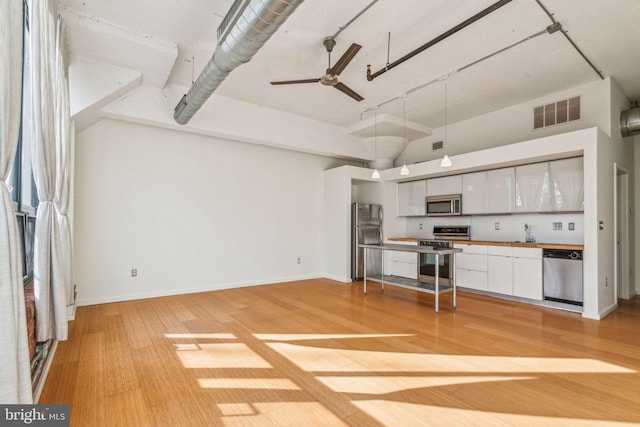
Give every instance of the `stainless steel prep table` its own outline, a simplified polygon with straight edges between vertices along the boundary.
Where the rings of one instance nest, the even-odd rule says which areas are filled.
[[[381,252],[382,264],[382,269],[381,274],[368,277],[367,273],[366,258],[365,254],[364,259],[364,293],[367,294],[367,280],[369,280],[381,283],[382,292],[384,292],[384,283],[435,295],[435,312],[438,313],[439,309],[439,294],[446,292],[453,292],[453,308],[456,309],[456,295],[455,274],[451,279],[451,285],[439,285],[439,256],[451,255],[452,271],[455,271],[455,253],[462,252],[462,249],[454,248],[441,248],[435,249],[429,246],[421,246],[390,244],[361,244],[358,246],[366,250],[378,250]],[[384,251],[395,251],[434,254],[436,270],[435,275],[435,283],[430,283],[417,280],[384,274]]]

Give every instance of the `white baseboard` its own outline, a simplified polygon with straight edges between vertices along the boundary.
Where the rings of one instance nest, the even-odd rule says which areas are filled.
[[[331,275],[324,275],[323,277],[327,279],[328,279],[344,283],[351,283],[352,281],[352,279],[348,277],[335,276]]]
[[[617,303],[613,303],[613,304],[598,313],[583,313],[583,317],[586,318],[596,320],[601,320],[616,309],[618,307]]]
[[[76,307],[84,306],[144,299],[195,293],[246,287],[255,286],[259,286],[277,283],[282,283],[313,279],[323,277],[320,275],[310,275],[308,276],[300,276],[281,278],[275,278],[264,281],[233,283],[221,285],[192,288],[144,292],[139,294],[119,295],[110,297],[89,299],[80,299],[76,300]]]

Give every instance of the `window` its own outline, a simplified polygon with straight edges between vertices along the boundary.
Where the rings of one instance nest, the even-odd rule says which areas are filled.
[[[22,94],[21,125],[18,144],[14,161],[8,180],[17,220],[20,238],[20,243],[23,262],[23,275],[25,283],[33,276],[33,249],[36,211],[39,201],[32,171],[31,154],[32,145],[31,124],[31,98],[30,49],[29,14],[28,1],[24,0],[25,21],[23,39],[23,71]]]

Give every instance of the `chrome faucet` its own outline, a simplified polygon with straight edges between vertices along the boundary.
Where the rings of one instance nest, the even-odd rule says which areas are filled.
[[[532,233],[532,229],[533,227],[527,224],[525,224],[524,227],[526,235],[525,240],[525,242],[530,243],[531,243],[535,242],[535,238]]]

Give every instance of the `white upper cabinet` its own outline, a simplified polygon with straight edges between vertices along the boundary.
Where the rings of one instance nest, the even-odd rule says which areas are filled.
[[[483,214],[487,212],[487,172],[481,172],[462,174],[462,214]]]
[[[509,168],[496,169],[487,171],[487,181],[486,185],[487,195],[487,200],[486,213],[510,213],[514,212],[515,200],[515,168],[511,167]],[[465,202],[463,201],[463,207]]]
[[[397,216],[425,216],[425,198],[427,194],[427,180],[420,180],[410,182],[398,183],[397,190]]]
[[[462,194],[462,180],[461,175],[453,175],[449,176],[429,179],[427,181],[427,196],[435,196],[455,194]]]
[[[530,164],[516,167],[516,185],[515,212],[546,212],[551,211],[551,199],[549,166],[548,162]]]
[[[584,211],[584,172],[583,157],[577,157],[550,162],[551,208],[555,211]]]

